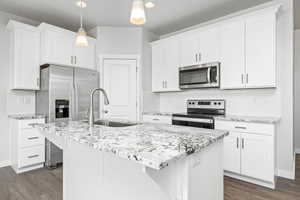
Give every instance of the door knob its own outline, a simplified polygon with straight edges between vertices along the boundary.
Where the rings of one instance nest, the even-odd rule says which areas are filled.
[[[102,112],[106,114],[108,113],[108,110],[103,110]]]

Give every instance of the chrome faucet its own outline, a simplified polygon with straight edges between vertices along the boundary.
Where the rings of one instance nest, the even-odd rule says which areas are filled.
[[[93,98],[96,91],[101,91],[103,93],[104,97],[104,104],[107,105],[109,104],[109,102],[106,91],[104,89],[100,88],[95,88],[97,89],[93,89],[90,95],[90,101],[89,116],[89,126],[92,127],[94,126],[94,117]]]

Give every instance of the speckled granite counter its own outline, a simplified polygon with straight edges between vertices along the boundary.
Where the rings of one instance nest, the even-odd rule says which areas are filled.
[[[14,115],[10,115],[7,117],[14,119],[19,120],[23,120],[38,119],[42,119],[46,117],[44,115],[28,114],[15,114]]]
[[[143,112],[143,115],[150,115],[165,116],[172,116],[173,113],[165,112]]]
[[[229,115],[225,115],[227,116],[221,116],[215,117],[215,120],[233,121],[243,122],[247,122],[260,123],[274,124],[278,123],[280,120],[280,118],[278,117],[263,117],[247,116]]]
[[[229,133],[224,131],[204,129],[188,127],[157,124],[140,124],[133,126],[117,128],[102,126],[94,126],[91,130],[86,122],[72,121],[69,122],[62,122],[34,125],[47,135],[48,134],[54,134],[58,137],[62,137],[65,139],[71,139],[90,146],[101,151],[111,152],[119,157],[131,160],[157,170],[164,168],[173,160],[183,158],[189,155],[200,151],[211,144],[221,139]]]

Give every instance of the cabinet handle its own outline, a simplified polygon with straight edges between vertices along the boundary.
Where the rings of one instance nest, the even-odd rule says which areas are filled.
[[[153,121],[161,121],[157,118],[154,118]]]
[[[196,62],[198,62],[198,54],[195,55],[196,59]]]
[[[244,149],[244,138],[242,138],[242,149]]]
[[[165,88],[164,85],[164,81],[162,81],[162,87]]]
[[[245,75],[241,74],[241,79],[242,85],[244,82],[244,76]]]
[[[75,64],[77,64],[77,56],[74,56],[75,60]]]
[[[31,159],[32,158],[39,157],[39,155],[35,154],[37,155],[32,155],[27,157]]]
[[[246,75],[246,82],[248,85],[248,72]]]
[[[199,54],[199,62],[201,62],[202,58],[202,54],[200,52]]]
[[[167,81],[165,81],[165,88],[169,87],[167,85]]]
[[[244,129],[244,130],[248,128],[240,126],[235,126],[236,129]]]
[[[71,56],[71,64],[73,64],[73,56]]]
[[[237,149],[239,149],[239,138],[237,136],[236,141]]]
[[[28,140],[32,140],[39,139],[39,137],[32,137],[28,138]]]

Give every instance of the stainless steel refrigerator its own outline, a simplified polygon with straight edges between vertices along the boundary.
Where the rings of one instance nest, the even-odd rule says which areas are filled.
[[[99,87],[99,75],[98,71],[85,69],[46,64],[46,65],[41,66],[40,74],[41,80],[40,90],[36,92],[36,114],[44,114],[46,117],[46,122],[52,122],[72,120],[82,120],[87,119],[89,106],[89,96],[92,89]],[[51,168],[55,167],[63,161],[62,150],[57,147],[46,139],[46,161],[45,163],[46,167]],[[95,117],[99,117],[99,93],[94,98],[94,109]]]

